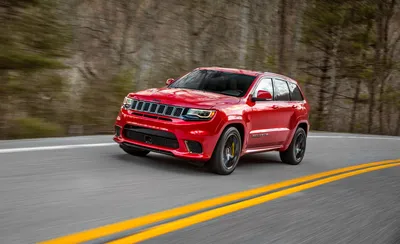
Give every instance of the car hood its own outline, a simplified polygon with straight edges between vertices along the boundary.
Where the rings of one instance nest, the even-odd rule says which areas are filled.
[[[240,102],[240,98],[225,95],[202,91],[196,90],[176,88],[153,88],[149,89],[130,94],[129,97],[140,100],[150,101],[155,101],[159,103],[173,105],[188,107],[211,108],[219,105],[230,104],[236,104]]]

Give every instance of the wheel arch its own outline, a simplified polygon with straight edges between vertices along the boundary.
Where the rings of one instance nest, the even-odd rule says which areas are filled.
[[[224,131],[225,131],[230,127],[234,127],[238,130],[241,137],[242,150],[243,152],[244,145],[247,140],[247,137],[246,128],[242,121],[229,121],[222,129],[220,133],[219,132],[219,137],[220,139],[222,135]]]
[[[307,136],[309,131],[309,126],[307,122],[303,121],[304,122],[300,122],[297,126],[296,129],[296,131],[298,127],[299,129],[299,127],[304,129],[306,133]]]
[[[279,151],[285,151],[290,145],[291,141],[292,141],[295,134],[295,133],[299,127],[304,129],[307,137],[309,132],[309,126],[310,128],[309,122],[306,120],[302,120],[297,123],[297,124],[290,133],[286,141],[283,146]]]

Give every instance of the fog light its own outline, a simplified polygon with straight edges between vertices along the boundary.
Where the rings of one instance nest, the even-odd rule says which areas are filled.
[[[186,144],[187,150],[191,153],[197,153],[199,154],[203,152],[202,150],[202,146],[199,142],[195,141],[191,141],[187,140],[189,141],[185,141],[185,146]]]

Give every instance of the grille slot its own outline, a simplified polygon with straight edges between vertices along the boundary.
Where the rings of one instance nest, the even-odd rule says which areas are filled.
[[[144,102],[138,102],[138,104],[136,110],[140,111],[141,109],[142,111],[143,103]]]
[[[134,100],[132,104],[132,109],[135,109],[138,101],[136,100]]]
[[[169,106],[168,108],[167,106],[167,109],[165,113],[165,115],[171,115],[173,110],[173,107]]]
[[[173,115],[176,116],[180,116],[183,110],[182,108],[176,108]]]
[[[150,106],[150,103],[144,103],[144,106],[143,111],[148,111]]]
[[[153,113],[155,113],[158,105],[156,104],[151,104],[150,112]]]
[[[150,102],[143,101],[137,100],[133,100],[131,110],[145,112],[154,114],[161,115],[178,118],[181,117],[186,108],[174,106],[172,106]],[[159,120],[162,117],[158,117]],[[133,113],[136,114],[138,113]]]
[[[158,114],[163,114],[166,106],[164,105],[160,105],[157,111]]]

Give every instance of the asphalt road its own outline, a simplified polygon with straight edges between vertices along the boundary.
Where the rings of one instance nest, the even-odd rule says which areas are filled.
[[[400,137],[373,136],[323,133],[311,133],[308,141],[306,157],[300,166],[283,165],[275,152],[245,156],[233,175],[221,176],[212,174],[195,165],[166,156],[152,153],[146,158],[136,158],[126,154],[113,142],[111,136],[98,136],[6,141],[0,141],[0,243],[33,243],[179,206],[222,195],[328,170],[375,161],[400,158]],[[393,167],[344,179],[281,198],[241,211],[148,240],[144,243],[295,243],[385,243],[400,244],[400,167]]]

